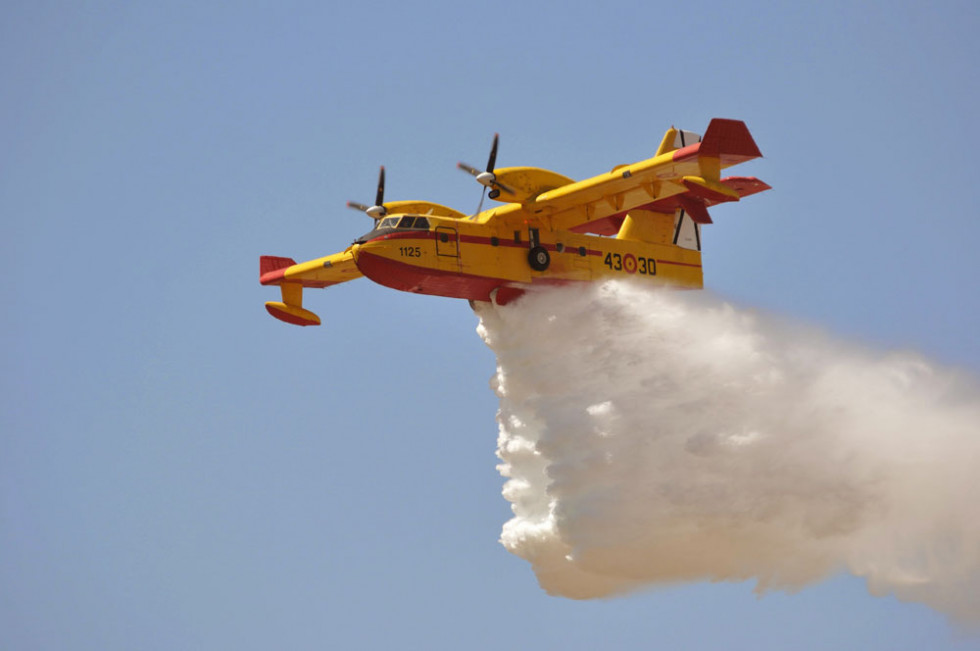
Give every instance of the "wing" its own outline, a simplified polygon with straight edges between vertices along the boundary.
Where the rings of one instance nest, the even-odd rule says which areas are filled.
[[[423,216],[442,216],[457,219],[462,219],[467,216],[459,211],[437,203],[427,201],[410,200],[392,201],[383,203],[388,215],[405,214],[411,214]]]
[[[280,287],[282,295],[282,302],[266,302],[266,309],[273,317],[288,323],[305,326],[320,324],[320,319],[316,314],[302,308],[302,292],[305,287],[322,288],[352,280],[362,276],[355,264],[350,248],[342,252],[298,264],[290,258],[267,256],[260,256],[260,283],[264,285],[276,285]]]
[[[655,157],[629,165],[617,166],[613,171],[583,181],[567,184],[545,192],[522,204],[522,210],[533,216],[550,218],[552,228],[585,232],[602,232],[632,209],[660,209],[673,196],[697,222],[709,223],[707,206],[727,201],[736,201],[743,196],[769,188],[757,179],[720,179],[720,170],[762,155],[743,121],[716,119],[711,121],[701,142],[683,145],[693,134],[669,129]]]
[[[505,203],[512,202],[521,203],[531,200],[548,191],[574,183],[572,179],[552,171],[534,167],[511,167],[495,169],[494,174],[495,180],[498,184],[499,193],[493,198],[497,201]]]

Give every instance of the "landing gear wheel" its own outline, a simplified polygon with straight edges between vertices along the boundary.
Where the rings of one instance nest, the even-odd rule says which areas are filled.
[[[546,270],[550,264],[550,256],[547,250],[541,246],[535,246],[529,251],[528,258],[529,265],[535,270],[541,272]]]

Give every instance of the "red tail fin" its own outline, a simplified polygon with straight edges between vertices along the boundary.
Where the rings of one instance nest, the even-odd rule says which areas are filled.
[[[711,120],[700,144],[699,153],[702,156],[718,157],[725,166],[761,157],[762,155],[744,122],[737,120],[716,118]]]

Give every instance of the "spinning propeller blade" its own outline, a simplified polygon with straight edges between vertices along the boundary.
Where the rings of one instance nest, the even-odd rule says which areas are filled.
[[[372,206],[367,206],[358,202],[348,201],[346,206],[364,212],[370,217],[377,220],[385,216],[387,211],[383,203],[384,198],[385,170],[384,166],[381,166],[379,176],[375,204]]]
[[[478,176],[481,172],[481,171],[463,162],[459,162],[457,165],[458,168],[467,172],[474,176]]]
[[[499,141],[499,133],[495,133],[493,139],[492,146],[486,170],[487,172],[492,173],[494,169],[498,149]]]
[[[490,154],[485,171],[482,171],[468,164],[461,162],[457,163],[457,168],[465,171],[475,177],[478,183],[492,189],[488,196],[492,199],[497,199],[501,190],[511,193],[515,192],[507,186],[498,182],[493,172],[495,165],[498,150],[499,140],[499,134],[495,133],[493,140]]]
[[[381,166],[379,176],[375,205],[378,206],[383,206],[384,193],[385,175],[385,170],[384,166]]]

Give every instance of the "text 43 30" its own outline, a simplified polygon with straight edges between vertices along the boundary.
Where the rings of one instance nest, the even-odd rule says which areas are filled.
[[[654,258],[637,257],[632,254],[607,253],[603,261],[606,266],[615,271],[624,271],[630,274],[638,273],[642,275],[656,275],[656,262]]]

